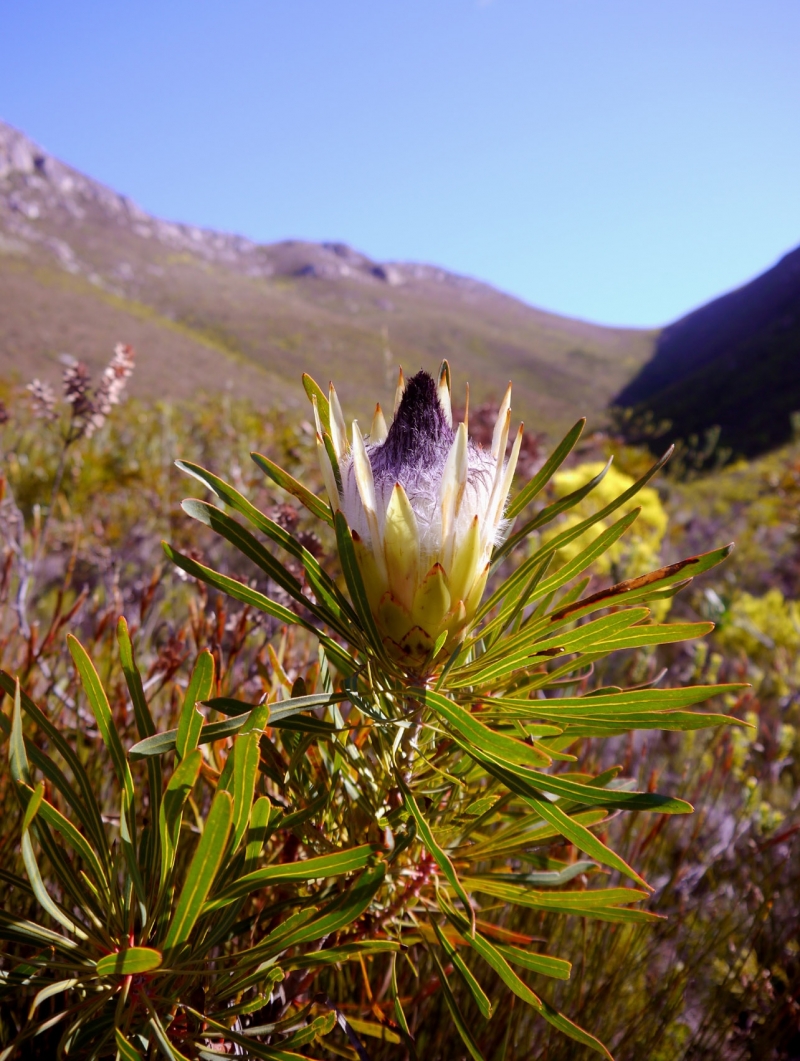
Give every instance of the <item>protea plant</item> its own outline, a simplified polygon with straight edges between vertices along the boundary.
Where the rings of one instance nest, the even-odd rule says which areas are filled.
[[[211,1014],[183,997],[172,999],[165,1014],[149,1010],[138,1041],[170,1058],[181,1057],[176,1041],[208,1058],[226,1049],[265,1059],[283,1057],[331,1029],[328,1020],[282,1041],[279,1031],[312,1018],[314,1000],[347,1012],[353,1049],[366,1057],[355,1033],[377,1036],[395,1056],[428,1057],[425,1023],[406,1015],[409,996],[422,1001],[438,991],[471,1058],[481,1061],[483,1028],[498,1010],[510,1018],[509,994],[521,1001],[504,1036],[503,1057],[529,1058],[524,1013],[533,1012],[582,1044],[609,1058],[605,1046],[547,1002],[552,979],[570,978],[570,960],[547,953],[537,930],[526,931],[525,911],[632,924],[653,920],[647,883],[608,843],[607,821],[621,811],[688,813],[691,805],[670,795],[640,790],[614,766],[595,776],[579,761],[580,741],[654,729],[685,730],[733,722],[726,716],[687,709],[742,686],[656,687],[661,677],[625,689],[622,667],[611,685],[597,667],[609,654],[704,636],[712,623],[652,621],[648,603],[670,597],[728,554],[728,546],[589,593],[590,568],[637,519],[629,503],[667,459],[589,516],[537,541],[530,535],[585,499],[604,476],[528,511],[579,440],[584,421],[577,423],[533,478],[509,501],[521,435],[506,457],[511,421],[507,390],[489,449],[471,443],[466,423],[452,424],[449,368],[444,364],[436,380],[422,372],[400,386],[392,426],[377,408],[369,437],[346,425],[336,393],[303,378],[315,410],[317,441],[329,504],[262,454],[252,454],[256,464],[336,534],[341,582],[302,543],[217,475],[187,461],[179,465],[215,493],[224,508],[191,498],[184,510],[222,536],[261,570],[262,586],[230,577],[166,546],[167,554],[184,572],[317,641],[318,654],[303,672],[290,677],[280,669],[258,705],[218,696],[183,710],[178,730],[144,736],[127,754],[150,761],[174,753],[180,759],[162,806],[191,756],[228,816],[235,814],[245,852],[230,856],[226,832],[199,843],[191,861],[204,885],[180,938],[198,980],[217,988],[200,956],[209,939],[224,950],[224,962],[208,958],[220,985]],[[167,906],[139,907],[127,882],[131,944],[155,951],[162,977],[172,976]],[[270,914],[267,937],[242,954],[268,958],[247,976],[236,975],[238,934],[261,931],[264,902]],[[110,994],[100,1034],[120,1042],[128,1033],[123,1004]],[[36,778],[25,771],[19,735],[13,754],[30,828]],[[121,836],[134,882],[153,844],[134,847]],[[296,882],[296,891],[276,901],[253,894],[273,880]],[[402,950],[421,981],[404,990]],[[85,961],[89,979],[118,960]],[[566,544],[588,542],[556,568]],[[269,828],[244,834],[251,813]],[[36,990],[51,992],[45,971],[36,971]],[[289,972],[276,995],[272,969]],[[325,970],[358,963],[355,976]],[[103,707],[92,677],[86,693]],[[289,849],[300,864],[283,865]]]

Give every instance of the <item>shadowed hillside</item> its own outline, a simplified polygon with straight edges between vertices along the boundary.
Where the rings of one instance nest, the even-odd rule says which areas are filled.
[[[687,440],[716,426],[720,428],[719,444],[739,455],[753,456],[788,441],[792,431],[791,414],[800,410],[800,247],[754,281],[715,300],[664,329],[657,341],[655,355],[617,396],[616,402],[640,415],[649,412],[655,422],[670,421],[670,428],[659,438],[658,449],[666,441]],[[632,438],[638,434],[636,415],[629,430]]]
[[[178,397],[203,389],[226,388],[266,403],[301,401],[300,374],[305,369],[324,382],[333,377],[353,413],[370,417],[375,398],[390,402],[397,362],[412,371],[447,356],[454,362],[457,384],[469,379],[475,401],[500,395],[508,378],[515,382],[515,408],[533,430],[560,431],[582,414],[601,417],[609,400],[652,354],[654,332],[601,327],[539,311],[484,284],[429,266],[404,263],[377,263],[343,244],[290,241],[261,246],[245,238],[154,219],[125,198],[59,162],[11,127],[0,123],[0,375],[26,379],[35,374],[55,380],[60,371],[58,355],[65,351],[99,368],[117,340],[134,344],[139,356],[133,391]]]

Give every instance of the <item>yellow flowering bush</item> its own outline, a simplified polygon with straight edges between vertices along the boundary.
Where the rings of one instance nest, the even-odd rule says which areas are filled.
[[[727,650],[744,655],[749,662],[752,676],[761,688],[766,679],[775,695],[784,696],[800,682],[800,603],[786,598],[777,587],[772,587],[762,597],[743,592],[737,594],[727,609],[717,631],[717,639]]]
[[[615,578],[634,577],[650,569],[658,563],[662,541],[667,528],[668,517],[657,491],[651,487],[645,487],[636,494],[626,511],[641,508],[639,516],[623,539],[618,540],[598,561],[595,569],[599,575],[613,573]],[[633,486],[634,478],[612,466],[587,497],[572,508],[556,530],[552,530],[544,537],[545,541],[567,528],[578,524],[593,512]],[[567,470],[561,470],[553,477],[552,486],[558,498],[562,498],[584,487],[604,470],[603,462],[585,462]],[[612,524],[611,520],[598,522],[591,530],[558,549],[558,560],[564,563],[570,561],[584,549],[598,529],[603,530]]]

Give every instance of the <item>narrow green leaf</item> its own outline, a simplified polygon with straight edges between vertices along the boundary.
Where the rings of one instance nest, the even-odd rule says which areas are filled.
[[[149,947],[137,946],[132,946],[117,953],[109,954],[98,961],[96,965],[97,976],[130,975],[149,972],[159,967],[162,961],[162,954],[157,950]]]
[[[269,725],[274,725],[285,718],[302,711],[318,707],[325,707],[348,699],[348,693],[331,693],[325,692],[297,697],[271,704]],[[241,717],[246,713],[251,712],[256,705],[230,697],[216,697],[204,702],[206,706],[230,717]]]
[[[74,960],[76,953],[81,953],[82,949],[77,942],[56,932],[34,923],[17,917],[0,909],[0,938],[12,942],[21,943],[39,948],[52,948],[59,953],[66,954],[70,960]]]
[[[177,461],[176,465],[213,491],[222,501],[247,519],[250,524],[284,549],[300,563],[305,571],[308,583],[318,600],[326,605],[335,614],[356,623],[356,617],[337,585],[321,566],[318,560],[287,531],[250,503],[246,498],[227,483],[200,466],[186,461]]]
[[[84,941],[88,939],[87,935],[75,920],[67,915],[62,909],[51,897],[47,891],[41,876],[31,841],[29,832],[25,831],[22,835],[21,846],[22,855],[29,881],[39,904],[51,917],[80,939]]]
[[[137,728],[140,738],[146,737],[156,732],[156,727],[146,700],[139,671],[135,661],[133,648],[125,616],[120,616],[117,627],[117,637],[121,661],[134,712]]]
[[[259,742],[263,729],[263,725],[260,729],[238,735],[234,740],[233,757],[233,777],[231,790],[234,802],[233,829],[231,844],[231,853],[236,852],[247,828],[252,807],[260,755]],[[264,715],[268,716],[269,710],[265,704]]]
[[[607,615],[576,628],[548,638],[542,638],[540,631],[523,630],[512,638],[504,639],[488,654],[456,672],[450,682],[453,688],[479,684],[487,686],[518,669],[530,666],[557,649],[566,653],[597,651],[605,653],[607,644],[612,643],[617,636],[648,617],[649,608],[630,608]]]
[[[365,869],[346,891],[320,910],[318,915],[306,924],[281,937],[277,949],[284,950],[295,945],[320,939],[348,926],[365,912],[383,882],[386,866],[381,862],[374,867]]]
[[[661,813],[691,813],[693,808],[686,802],[675,797],[662,796],[657,793],[634,791],[618,788],[611,789],[590,784],[586,784],[555,774],[546,774],[533,769],[525,770],[508,760],[500,761],[484,749],[479,748],[474,751],[469,748],[470,754],[477,755],[483,760],[492,759],[506,771],[537,791],[551,793],[567,800],[587,806],[604,806],[610,809],[657,811]]]
[[[398,1025],[406,1036],[410,1036],[409,1026],[401,1004],[398,990],[396,970],[396,960],[397,956],[393,955],[391,961],[391,994],[396,1018]]]
[[[494,873],[465,878],[467,886],[482,894],[489,895],[512,904],[545,910],[555,910],[589,916],[594,912],[637,903],[649,898],[649,893],[640,889],[618,887],[564,891],[553,890],[541,891],[502,879],[497,879]]]
[[[265,456],[258,453],[251,453],[251,458],[257,465],[264,472],[280,486],[299,500],[313,515],[331,525],[333,521],[332,514],[329,506],[323,502],[304,486]]]
[[[207,896],[211,888],[224,855],[233,815],[233,800],[228,792],[217,791],[215,795],[205,823],[204,830],[187,871],[185,881],[178,900],[164,944],[164,952],[172,952],[187,941],[201,912]]]
[[[509,505],[506,511],[506,518],[513,519],[532,501],[549,481],[572,450],[579,439],[586,424],[586,418],[581,418],[570,430],[539,471],[526,485]]]
[[[543,1000],[541,1013],[545,1020],[566,1036],[588,1047],[605,1058],[609,1061],[614,1061],[612,1056],[602,1042],[566,1017]]]
[[[20,691],[19,696],[22,708],[25,712],[47,736],[50,743],[59,753],[69,767],[81,793],[79,797],[62,772],[50,758],[39,751],[36,746],[26,741],[25,747],[38,769],[45,773],[67,800],[91,836],[98,850],[105,855],[107,850],[105,831],[89,777],[75,752],[69,743],[41,710],[24,691]],[[0,671],[0,687],[12,698],[17,698],[17,680],[5,671]],[[2,723],[7,721],[2,716]]]
[[[50,984],[38,991],[30,1005],[28,1012],[28,1020],[30,1021],[37,1008],[45,1001],[60,994],[65,994],[76,986],[80,981],[76,978],[67,978]]]
[[[571,972],[571,963],[565,960],[524,950],[516,945],[497,943],[497,949],[508,961],[541,975],[556,979],[569,980]]]
[[[135,660],[135,656],[126,620],[122,615],[117,625],[117,638],[123,671],[133,707],[139,739],[144,739],[156,733],[156,727],[146,699],[140,673]],[[148,791],[150,803],[151,819],[156,822],[159,816],[163,784],[161,765],[157,759],[152,758],[147,763],[148,779]],[[144,862],[147,879],[151,880],[160,855],[158,844],[158,830],[151,829],[149,835]]]
[[[331,464],[332,469],[336,486],[341,495],[343,488],[342,478],[337,455],[330,433],[324,430],[322,438],[323,444]]]
[[[459,974],[473,1000],[484,1018],[488,1020],[492,1017],[493,1008],[492,1004],[480,985],[459,954],[456,946],[452,944],[441,930],[435,919],[431,918],[430,922],[433,928],[440,946],[445,952]]]
[[[585,531],[604,519],[632,499],[668,461],[675,447],[671,445],[658,461],[638,480],[634,484],[603,508],[579,523],[566,529],[547,542],[532,559],[540,559],[547,552],[554,551],[563,547],[582,535]],[[540,513],[533,521],[505,542],[495,554],[493,561],[493,566],[536,526],[541,525],[538,521],[545,513]],[[593,482],[589,485],[591,490],[597,482]]]
[[[198,748],[191,752],[178,764],[168,784],[160,807],[159,826],[160,843],[162,855],[160,877],[160,890],[163,890],[167,880],[172,871],[180,830],[183,808],[196,782],[202,763],[202,754]]]
[[[496,711],[510,718],[517,717],[530,719],[554,717],[556,713],[562,719],[573,715],[583,717],[612,717],[619,714],[666,710],[685,707],[704,702],[717,695],[724,696],[738,693],[748,686],[741,684],[722,684],[718,685],[700,685],[669,689],[624,690],[617,692],[578,697],[555,697],[544,699],[524,699],[512,697],[485,698],[480,701],[492,714]]]
[[[518,819],[503,828],[499,829],[486,840],[470,844],[469,849],[469,857],[472,863],[487,859],[518,857],[523,860],[528,858],[531,848],[561,835],[559,829],[535,815],[525,815],[522,819]],[[603,809],[594,809],[577,812],[571,815],[573,820],[590,828],[608,821],[610,815]]]
[[[179,719],[176,737],[176,750],[181,761],[196,747],[204,721],[202,713],[197,710],[196,704],[209,698],[213,689],[215,669],[214,658],[207,649],[198,654],[185,695]]]
[[[128,871],[140,902],[146,901],[137,859],[135,830],[134,787],[129,765],[116,728],[104,688],[90,658],[78,640],[71,633],[67,638],[68,645],[85,693],[105,745],[109,751],[122,794],[122,805],[120,823],[120,834]]]
[[[267,840],[270,829],[270,821],[273,810],[270,800],[267,796],[260,796],[254,803],[250,818],[245,849],[245,867],[247,872],[251,871]]]
[[[300,625],[300,618],[295,613],[241,582],[223,575],[176,551],[168,543],[162,542],[164,550],[168,558],[188,574],[224,592],[228,595],[265,613],[288,625]]]
[[[261,1059],[265,1061],[308,1061],[307,1055],[301,1055],[290,1050],[285,1050],[276,1045],[267,1046],[260,1043],[253,1037],[233,1030],[225,1024],[220,1023],[214,1020],[207,1015],[196,1010],[184,1003],[182,1008],[193,1016],[204,1025],[209,1037],[219,1038],[225,1043],[231,1043],[246,1049],[250,1057]],[[218,1056],[227,1057],[228,1053],[218,1053],[205,1050],[204,1054],[208,1057]]]
[[[25,748],[25,743],[23,735],[21,717],[21,693],[19,680],[17,678],[14,685],[12,727],[9,748],[9,763],[12,777],[18,782],[31,784],[30,770]]]
[[[600,534],[574,558],[539,584],[535,593],[539,597],[559,588],[581,573],[608,550],[636,520],[641,512],[641,508],[635,508],[623,516]]]
[[[508,595],[494,618],[480,628],[478,635],[470,642],[465,642],[465,646],[475,643],[479,640],[483,640],[489,650],[495,645],[503,631],[510,625],[520,619],[522,612],[529,602],[535,590],[545,575],[554,557],[551,553],[534,569],[526,585],[517,593],[513,593]]]
[[[325,623],[350,640],[356,642],[360,641],[360,630],[348,619],[343,618],[341,609],[337,606],[331,610],[325,603],[317,604],[304,593],[301,585],[282,563],[276,558],[247,530],[221,510],[206,502],[190,499],[182,501],[182,508],[188,515],[202,523],[227,540],[241,553],[258,566],[273,581],[314,616],[318,622]]]
[[[637,507],[603,531],[571,560],[547,578],[543,579],[537,586],[535,592],[535,599],[544,597],[558,589],[585,570],[612,545],[613,545],[636,519],[641,510]],[[557,550],[549,548],[552,542],[548,542],[532,556],[521,564],[517,570],[505,580],[482,606],[476,617],[477,623],[505,598],[510,595],[518,594],[527,581],[545,557]]]
[[[128,806],[133,806],[134,794],[133,782],[124,751],[111,712],[105,691],[92,662],[82,645],[73,635],[67,635],[68,644],[90,706],[104,742],[110,753],[120,786],[127,797]]]
[[[613,720],[599,720],[591,716],[584,718],[572,717],[564,721],[564,732],[562,737],[555,740],[571,742],[581,736],[604,737],[627,733],[633,730],[689,731],[720,726],[743,726],[743,721],[730,716],[698,712],[671,711],[655,712],[650,713],[630,714],[620,714]],[[547,738],[541,742],[548,748],[551,743]]]
[[[380,1039],[382,1041],[398,1044],[402,1042],[400,1036],[385,1025],[372,1021],[367,1021],[351,1017],[347,1020],[354,1032]]]
[[[453,993],[441,964],[435,953],[431,951],[431,956],[436,966],[443,996],[456,1028],[461,1039],[474,1061],[486,1061],[470,1030]]]
[[[153,1004],[145,991],[140,996],[149,1014],[149,1026],[158,1045],[168,1061],[189,1061],[189,1059],[177,1049],[168,1036]]]
[[[97,924],[103,916],[94,900],[93,894],[88,894],[84,882],[73,863],[66,855],[61,846],[56,843],[44,820],[43,804],[39,816],[33,827],[46,861],[50,863],[50,870],[47,875],[48,883],[59,884],[63,892],[60,905],[72,922],[71,908],[85,910],[89,915],[94,914],[94,923]]]
[[[302,861],[272,865],[252,872],[224,889],[222,893],[207,903],[204,912],[220,908],[233,900],[271,884],[292,881],[307,881],[343,875],[364,868],[379,849],[375,844],[365,844],[360,846],[331,854],[313,857]]]
[[[293,717],[297,716],[303,727],[314,733],[327,734],[332,731],[331,725],[312,716],[299,715],[306,705],[300,705],[300,701],[310,699],[305,697],[286,701],[276,705],[271,705],[269,725],[278,728],[290,725]],[[255,708],[219,722],[209,723],[202,727],[198,740],[199,746],[237,734],[247,725]],[[174,749],[176,743],[177,729],[165,731],[139,742],[130,749],[129,754],[132,759],[164,754]],[[224,703],[231,706],[237,702],[224,697],[210,703]],[[335,702],[334,698],[326,698],[330,702]],[[243,707],[251,706],[242,702]]]
[[[647,607],[622,609],[558,634],[549,636],[543,634],[541,630],[524,628],[514,636],[506,638],[472,666],[486,664],[497,657],[515,654],[525,649],[540,652],[544,649],[560,647],[569,652],[579,651],[612,638],[619,632],[644,621],[649,617],[650,611]]]
[[[137,743],[128,751],[132,760],[153,756],[159,756],[174,750],[176,746],[177,729],[172,729],[157,734]],[[200,731],[198,742],[199,746],[234,735],[245,725],[250,713],[248,713],[223,721],[204,725]]]
[[[34,790],[27,789],[30,794],[25,809],[21,828],[21,832],[24,833],[28,831],[32,822],[38,813],[44,797],[45,786],[43,781],[40,781]]]
[[[440,715],[468,741],[495,754],[501,759],[531,766],[549,765],[549,758],[531,746],[513,738],[491,730],[461,705],[434,690],[415,690],[415,695]]]
[[[440,907],[447,918],[461,934],[467,944],[489,965],[512,992],[538,1012],[542,1010],[542,1003],[538,996],[520,979],[497,948],[478,932],[471,933],[469,923],[445,899],[439,892],[438,899]]]
[[[605,477],[611,466],[613,460],[612,456],[606,463],[599,473],[588,482],[571,493],[556,500],[542,509],[518,531],[509,537],[493,554],[493,570],[500,560],[511,552],[533,531],[551,522],[559,515],[572,508],[585,498]]]
[[[542,817],[580,850],[602,864],[618,870],[646,888],[650,888],[642,877],[626,863],[623,859],[604,844],[586,828],[543,795],[537,793],[530,783],[525,782],[508,769],[502,767],[488,758],[482,760],[487,769],[527,803]]]
[[[354,662],[345,650],[311,623],[306,621],[287,608],[273,601],[258,591],[236,580],[213,570],[174,549],[166,542],[161,543],[167,557],[180,568],[193,577],[223,592],[237,600],[269,615],[288,625],[299,625],[315,635],[341,672],[346,675],[351,674],[355,668]]]
[[[331,429],[330,424],[330,406],[328,398],[319,386],[308,373],[304,373],[302,377],[302,382],[307,395],[310,401],[316,399],[317,408],[323,430],[329,434]]]
[[[243,860],[237,859],[238,866],[231,860],[226,860],[226,865],[219,879],[225,881],[229,873],[237,880],[239,872],[245,875],[255,870],[259,856],[273,829],[270,823],[270,818],[275,816],[269,798],[261,795],[253,804],[250,814]],[[238,901],[231,903],[222,915],[214,921],[213,927],[204,938],[204,945],[207,953],[219,943],[229,938],[239,918],[243,903],[243,898]],[[234,830],[236,827],[236,804],[234,810]],[[230,843],[229,850],[234,851],[234,846]]]
[[[121,1061],[144,1061],[141,1054],[123,1034],[120,1029],[115,1027],[114,1031],[115,1037],[115,1043],[120,1056]]]
[[[475,924],[475,913],[468,895],[459,880],[454,867],[448,855],[438,844],[428,823],[422,814],[416,801],[410,790],[398,772],[396,776],[403,798],[404,804],[411,814],[416,824],[419,836],[427,850],[431,854],[471,918],[473,932]]]
[[[81,855],[97,882],[104,890],[108,888],[108,880],[102,864],[94,850],[74,825],[51,804],[46,800],[42,799],[38,808],[38,812],[43,820],[53,828],[57,830],[77,853]]]
[[[699,622],[692,623],[655,624],[638,627],[618,633],[591,647],[592,652],[602,651],[604,653],[623,649],[673,643],[704,637],[714,629],[714,622]]]
[[[361,623],[362,627],[379,659],[387,661],[382,639],[374,620],[355,553],[351,532],[344,514],[340,511],[335,514],[334,520],[339,556],[345,580],[352,603]]]

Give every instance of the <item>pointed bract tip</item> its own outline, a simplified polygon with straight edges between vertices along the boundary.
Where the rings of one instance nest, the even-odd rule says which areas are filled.
[[[406,387],[406,383],[402,368],[403,367],[399,367],[398,374],[398,379],[396,388],[393,413],[396,416],[402,400]]]
[[[451,388],[451,378],[450,369],[448,361],[444,359],[441,364],[438,377],[438,382],[440,386],[445,385],[450,392]]]

